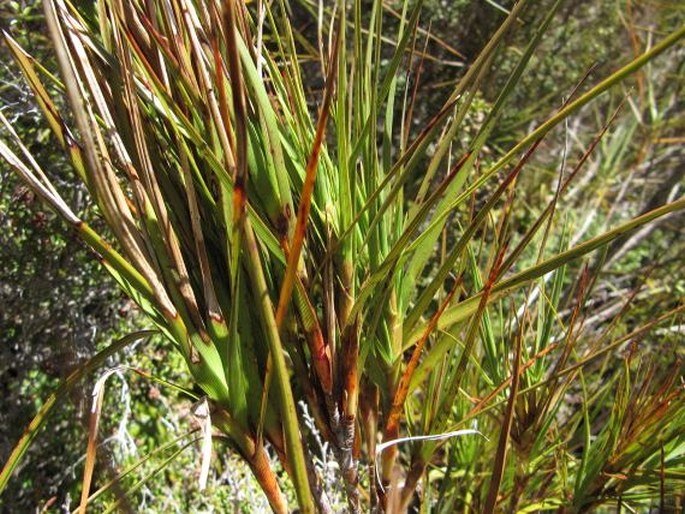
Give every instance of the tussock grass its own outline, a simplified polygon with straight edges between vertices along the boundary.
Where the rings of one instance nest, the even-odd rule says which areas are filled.
[[[40,65],[6,33],[5,38],[63,149],[98,205],[114,239],[107,241],[71,210],[4,117],[0,153],[37,195],[69,223],[158,331],[173,342],[210,407],[210,419],[250,467],[275,513],[289,508],[264,444],[268,442],[287,474],[301,512],[329,511],[326,487],[312,462],[313,443],[295,399],[304,399],[320,437],[333,449],[350,510],[404,511],[420,501],[438,512],[561,509],[580,513],[602,504],[665,492],[666,480],[682,476],[683,391],[677,366],[666,377],[641,368],[631,350],[605,382],[606,356],[683,313],[682,303],[620,337],[608,330],[586,341],[583,305],[596,283],[599,266],[584,268],[573,282],[566,278],[567,265],[685,207],[685,198],[678,196],[573,244],[557,208],[614,120],[611,111],[601,113],[603,127],[579,156],[566,156],[573,170],[561,177],[550,201],[520,233],[514,225],[519,181],[551,132],[676,45],[685,34],[681,26],[593,85],[582,83],[556,111],[539,115],[537,126],[502,152],[486,147],[502,116],[515,108],[510,100],[562,2],[550,2],[466,148],[455,156],[453,145],[507,37],[529,16],[535,2],[518,1],[427,123],[412,127],[417,92],[406,78],[418,77],[419,41],[427,35],[420,21],[422,2],[405,3],[395,11],[379,0],[369,5],[344,0],[330,7],[305,3],[317,25],[315,42],[290,23],[290,8],[285,2],[97,1],[91,10],[60,0],[45,0],[45,13],[60,68],[60,87],[70,102],[69,115],[59,112],[43,85]],[[93,409],[80,511],[100,492],[91,492],[99,408]],[[1,490],[48,412],[51,402],[42,410],[0,474]],[[318,67],[321,88],[312,91],[304,71]],[[103,360],[98,355],[69,379],[57,397],[78,377]],[[385,32],[392,19],[397,33]],[[369,467],[361,484],[360,466]],[[628,310],[633,290],[619,316]]]

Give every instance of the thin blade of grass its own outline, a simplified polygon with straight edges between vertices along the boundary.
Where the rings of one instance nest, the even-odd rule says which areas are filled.
[[[495,512],[495,508],[497,504],[498,494],[504,473],[506,464],[507,448],[515,413],[514,409],[518,393],[520,377],[520,368],[521,348],[523,335],[521,330],[516,337],[514,356],[514,363],[512,371],[511,386],[509,398],[501,427],[500,435],[493,465],[491,478],[485,504],[483,509],[483,513],[488,513]]]
[[[314,511],[306,467],[303,447],[297,420],[297,414],[281,339],[275,317],[273,304],[271,300],[262,265],[257,244],[249,219],[245,219],[244,238],[249,273],[253,284],[256,289],[255,293],[260,308],[263,326],[269,348],[269,354],[273,362],[274,376],[278,384],[280,407],[288,454],[288,460],[293,473],[293,481],[300,505],[304,512],[313,513]]]
[[[283,322],[293,289],[298,265],[305,237],[314,186],[317,173],[319,156],[324,140],[325,132],[336,82],[335,81],[338,67],[337,62],[340,38],[336,36],[329,61],[329,71],[326,81],[324,97],[317,124],[316,133],[311,153],[307,163],[305,180],[300,198],[295,230],[287,254],[287,262],[276,313],[276,321],[279,329]],[[320,362],[326,356],[322,352],[323,348],[314,348],[312,356],[317,372],[324,388],[329,391],[332,386],[330,374],[330,362]]]
[[[440,317],[449,304],[461,285],[461,276],[455,283],[453,287],[434,316],[426,328],[421,338],[415,346],[409,361],[400,380],[387,417],[385,432],[385,439],[393,439],[397,437],[399,433],[399,418],[409,391],[409,387],[415,370],[418,365],[420,356],[429,336],[437,324]]]
[[[74,370],[44,402],[26,429],[24,433],[12,451],[0,474],[0,495],[4,490],[8,481],[30,445],[46,422],[54,407],[67,399],[68,395],[81,380],[106,362],[108,358],[140,339],[147,338],[159,332],[155,330],[144,330],[126,336],[117,340]]]
[[[151,459],[159,454],[162,454],[172,447],[176,446],[183,440],[196,433],[200,429],[193,429],[171,440],[156,448],[141,458],[132,465],[128,467],[89,496],[87,503],[91,503],[111,489],[118,487],[125,478],[138,469]],[[188,442],[191,444],[200,441],[200,437],[196,437]],[[73,510],[71,514],[78,514],[79,508]]]
[[[67,148],[67,138],[73,139],[69,133],[67,128],[63,120],[34,69],[35,65],[35,59],[31,56],[4,30],[3,35],[4,40],[22,71],[35,95],[36,99],[46,116],[49,124],[56,135],[62,147]]]
[[[105,391],[105,383],[108,378],[119,371],[118,367],[107,371],[98,379],[94,386],[92,396],[92,405],[90,411],[88,429],[88,440],[82,482],[82,486],[79,513],[86,514],[87,510],[87,506],[96,459],[97,443],[97,438],[102,405]]]
[[[500,281],[493,286],[490,302],[500,298],[507,292],[523,285],[550,272],[571,261],[589,253],[605,245],[623,234],[627,233],[653,220],[670,213],[685,209],[685,196],[681,198],[628,221],[598,236],[547,259],[540,263]],[[438,329],[443,330],[455,323],[464,320],[475,312],[482,293],[478,294],[447,309],[438,323]],[[406,344],[413,344],[419,340],[423,331],[422,327],[416,327],[405,339]]]

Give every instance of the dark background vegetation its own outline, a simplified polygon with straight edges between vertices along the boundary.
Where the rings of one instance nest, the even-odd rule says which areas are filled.
[[[34,195],[3,162],[0,166],[0,422],[0,457],[4,462],[46,394],[52,390],[78,365],[118,334],[128,329],[129,323],[124,321],[126,305],[110,278],[102,272],[97,261],[59,219],[36,199]],[[56,412],[49,429],[31,450],[18,478],[9,485],[3,506],[5,512],[32,512],[55,495],[61,500],[69,492],[78,473],[78,463],[85,444],[84,426],[89,394],[86,383]],[[41,165],[59,177],[59,187],[76,211],[89,218],[94,217],[92,204],[62,153],[57,151],[48,126],[5,46],[0,45],[0,104]],[[3,2],[0,6],[0,22],[23,46],[36,50],[43,63],[54,72],[56,67],[46,34],[40,2]]]

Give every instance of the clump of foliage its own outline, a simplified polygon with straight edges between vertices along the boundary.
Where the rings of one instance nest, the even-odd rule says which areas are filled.
[[[274,512],[287,512],[286,479],[302,512],[330,511],[330,482],[322,481],[321,460],[330,447],[350,510],[404,511],[422,501],[438,512],[563,509],[579,513],[610,503],[658,498],[664,508],[682,471],[684,412],[680,362],[659,374],[639,357],[632,346],[659,324],[673,322],[685,308],[677,298],[649,321],[622,331],[614,330],[643,288],[642,282],[630,288],[617,316],[600,330],[584,331],[585,302],[597,284],[601,260],[569,277],[570,263],[648,226],[685,208],[685,198],[670,194],[644,211],[579,243],[559,211],[566,194],[584,186],[579,177],[621,110],[620,102],[599,112],[601,123],[577,155],[564,155],[561,172],[543,206],[526,219],[517,196],[519,185],[552,131],[680,42],[685,28],[669,33],[596,84],[558,93],[561,106],[503,152],[489,146],[532,57],[555,20],[561,1],[548,2],[542,14],[521,0],[510,11],[429,121],[414,127],[421,2],[404,3],[390,14],[379,0],[364,17],[362,2],[339,2],[333,9],[317,5],[315,42],[290,24],[290,6],[283,2],[146,2],[98,1],[88,10],[60,0],[47,0],[44,7],[62,79],[47,78],[69,98],[73,125],[55,106],[42,81],[40,64],[6,34],[5,40],[25,74],[57,138],[98,207],[113,237],[112,244],[75,213],[2,115],[8,142],[0,141],[0,153],[40,199],[49,204],[98,255],[104,267],[185,360],[194,388],[152,377],[196,400],[196,415],[203,444],[203,484],[211,451],[212,424],[246,461]],[[142,482],[123,488],[125,475],[91,492],[102,392],[99,386],[93,398],[80,508],[113,490],[109,510],[127,502]],[[57,397],[120,349],[151,334],[148,330],[124,337],[77,369],[43,407],[0,474],[1,490]],[[528,15],[537,26],[486,108],[478,98],[504,41]],[[487,113],[465,142],[461,131],[476,100]],[[388,18],[395,20],[391,52],[384,45]],[[319,76],[321,89],[311,91],[303,71]],[[163,458],[160,469],[180,453]]]

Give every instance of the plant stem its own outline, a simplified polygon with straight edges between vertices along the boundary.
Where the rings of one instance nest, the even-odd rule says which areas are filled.
[[[255,440],[245,433],[224,409],[219,409],[212,413],[212,421],[220,430],[228,435],[236,443],[251,469],[255,477],[266,496],[273,511],[278,514],[288,514],[287,505],[281,491],[265,450],[261,444],[258,448]]]
[[[280,398],[280,406],[286,441],[286,449],[290,466],[293,472],[293,480],[299,503],[303,513],[314,513],[314,508],[307,473],[302,442],[300,438],[298,419],[282,345],[274,313],[274,307],[270,297],[259,254],[259,250],[249,218],[246,218],[244,228],[244,242],[247,255],[248,269],[252,282],[255,288],[256,297],[260,307],[263,325],[268,344]]]

